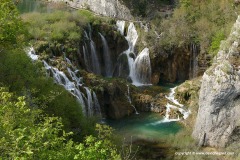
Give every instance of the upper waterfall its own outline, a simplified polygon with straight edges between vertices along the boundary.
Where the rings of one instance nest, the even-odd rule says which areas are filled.
[[[135,25],[134,26],[133,22],[130,22],[128,29],[127,36],[125,37],[128,42],[129,46],[129,52],[133,52],[134,54],[134,49],[138,38],[138,34],[136,30]]]
[[[151,82],[151,66],[149,54],[149,50],[148,48],[144,48],[141,53],[140,53],[136,56],[134,49],[137,42],[139,36],[138,35],[137,31],[133,22],[130,22],[127,33],[126,37],[125,37],[128,42],[129,47],[128,50],[124,51],[124,54],[126,54],[128,59],[128,63],[130,74],[129,72],[129,76],[131,79],[133,84],[137,86],[145,85],[149,85]],[[117,21],[117,27],[121,34],[123,34],[124,31],[125,21]]]
[[[119,31],[120,31],[121,35],[124,35],[125,25],[125,21],[120,21],[119,19],[116,23],[117,26]]]
[[[132,79],[134,85],[148,84],[152,83],[150,82],[151,76],[151,65],[149,55],[149,50],[150,49],[146,48],[142,50],[142,51],[137,57],[134,62],[133,66],[130,72],[130,76]]]

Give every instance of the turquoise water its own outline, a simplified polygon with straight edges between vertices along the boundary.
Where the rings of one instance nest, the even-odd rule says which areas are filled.
[[[170,134],[175,134],[181,130],[181,125],[176,122],[163,123],[159,123],[159,122],[163,117],[156,113],[141,113],[137,115],[133,115],[129,117],[126,117],[120,120],[106,120],[106,123],[116,129],[117,133],[123,136],[128,139],[129,138],[137,139],[154,140],[159,140],[163,138],[167,138]]]

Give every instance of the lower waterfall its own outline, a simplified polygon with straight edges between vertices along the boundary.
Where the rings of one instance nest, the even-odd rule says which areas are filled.
[[[168,96],[165,97],[172,103],[167,103],[166,108],[166,113],[164,119],[160,122],[168,122],[175,121],[179,121],[181,120],[179,116],[178,117],[177,119],[171,119],[169,114],[171,110],[172,109],[177,110],[183,115],[183,119],[187,119],[189,115],[191,112],[190,110],[186,110],[186,108],[184,108],[184,105],[179,103],[175,98],[174,96],[175,92],[175,89],[178,87],[173,87],[175,88],[171,88],[171,90]]]
[[[139,113],[136,108],[132,103],[132,101],[130,95],[130,88],[128,84],[127,87],[127,96],[126,94],[128,101],[133,108],[134,108],[135,112],[135,114],[139,114]]]

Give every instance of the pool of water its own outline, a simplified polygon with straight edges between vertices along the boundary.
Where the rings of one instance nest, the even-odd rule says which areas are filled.
[[[127,139],[131,138],[136,139],[154,140],[154,141],[158,140],[163,139],[172,134],[175,134],[181,130],[181,125],[176,122],[160,123],[158,122],[164,118],[157,113],[140,113],[140,114],[127,117],[124,118],[120,120],[106,120],[106,124],[110,125],[111,126],[115,129],[117,133],[123,136]]]

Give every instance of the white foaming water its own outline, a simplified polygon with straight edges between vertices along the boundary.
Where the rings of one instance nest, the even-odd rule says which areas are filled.
[[[132,69],[130,73],[130,77],[132,78],[133,84],[137,86],[142,84],[147,85],[152,85],[150,84],[151,74],[151,65],[149,55],[149,49],[147,48],[145,48],[137,57],[134,62]]]
[[[170,118],[170,115],[169,115],[171,111],[171,109],[177,110],[183,115],[183,119],[187,119],[191,112],[190,110],[186,110],[184,107],[184,105],[179,103],[177,99],[176,100],[174,96],[175,92],[175,89],[178,87],[175,87],[170,89],[170,92],[168,96],[166,96],[167,99],[173,103],[169,104],[171,103],[167,103],[166,108],[166,113],[164,119],[161,120],[153,123],[151,123],[151,125],[155,125],[163,123],[173,122],[176,121],[180,121],[181,119],[178,114],[178,118]]]
[[[101,111],[99,103],[96,95],[94,91],[92,91],[92,96],[91,94],[91,90],[90,90],[86,87],[85,87],[87,95],[87,97],[81,92],[79,88],[83,85],[82,81],[82,77],[79,77],[75,74],[79,71],[78,70],[72,71],[68,66],[67,69],[68,73],[72,80],[72,81],[68,78],[64,72],[58,70],[58,69],[51,66],[45,61],[43,59],[43,63],[46,70],[50,72],[50,75],[52,75],[56,83],[63,86],[66,90],[76,97],[79,103],[81,104],[83,112],[86,115],[93,116],[94,114],[95,113],[101,116]],[[33,60],[37,60],[38,58],[38,56],[36,55],[34,50],[32,46],[27,53],[29,57]],[[71,62],[68,58],[65,57],[66,62],[72,67],[73,67],[72,63]]]
[[[149,50],[150,49],[146,48],[137,56],[137,58],[134,52],[134,49],[138,38],[138,34],[134,25],[132,22],[130,22],[127,33],[127,36],[125,37],[128,42],[129,47],[128,50],[124,51],[124,52],[127,56],[128,60],[129,70],[130,71],[129,76],[131,78],[132,82],[135,86],[150,85],[151,73],[151,66],[149,54]],[[118,30],[121,32],[123,27],[126,24],[121,21],[117,21]],[[135,56],[136,58],[134,61]]]
[[[121,35],[124,35],[125,21],[121,21],[119,19],[116,23],[117,26],[119,31],[120,31]]]
[[[169,114],[172,108],[173,109],[177,110],[183,115],[183,119],[187,119],[190,113],[190,110],[187,111],[187,110],[183,108],[184,106],[184,105],[179,103],[177,99],[176,100],[174,96],[175,92],[175,89],[178,87],[173,87],[175,88],[171,88],[170,94],[167,96],[165,97],[169,100],[174,104],[171,104],[167,103],[166,108],[166,113],[164,118],[162,122],[180,121],[181,120],[178,116],[178,119],[171,119]]]
[[[28,56],[34,61],[38,60],[38,54],[37,56],[33,47],[30,47],[27,53]]]

